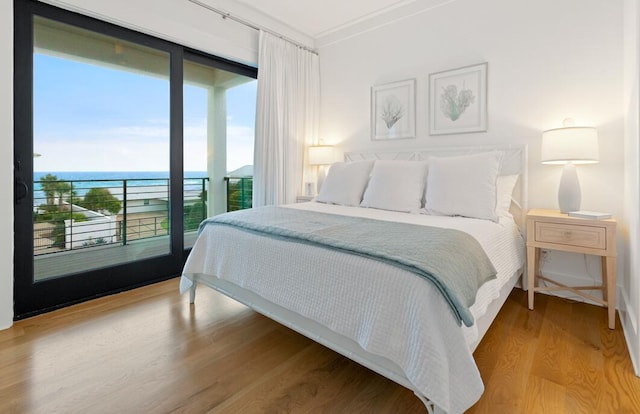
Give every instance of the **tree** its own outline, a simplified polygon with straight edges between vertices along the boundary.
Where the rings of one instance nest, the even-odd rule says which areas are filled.
[[[86,194],[83,200],[78,204],[81,206],[90,210],[97,211],[103,213],[108,212],[112,214],[117,214],[121,208],[121,202],[114,196],[110,192],[107,188],[91,188]]]
[[[58,180],[57,176],[51,174],[47,174],[47,175],[41,178],[40,181],[41,186],[46,198],[46,204],[49,206],[53,206],[58,184]]]
[[[198,229],[200,222],[206,218],[206,205],[207,193],[208,192],[204,191],[199,194],[199,200],[193,204],[184,206],[184,230],[189,231]]]
[[[72,191],[72,187],[70,182],[64,181],[57,181],[55,185],[55,192],[58,196],[58,210],[63,212],[63,203],[65,195],[69,194],[71,196],[75,195],[75,191]]]
[[[56,196],[58,196],[58,211],[63,211],[63,203],[66,195],[73,197],[76,192],[72,190],[72,186],[70,181],[59,180],[56,175],[48,174],[40,179],[41,186],[46,198],[46,204],[48,207],[54,207],[53,210],[55,209],[54,201]]]

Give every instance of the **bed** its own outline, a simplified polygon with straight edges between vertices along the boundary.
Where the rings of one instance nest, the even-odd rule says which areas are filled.
[[[204,225],[185,266],[181,280],[181,292],[190,291],[190,302],[194,303],[197,285],[208,286],[410,389],[423,401],[428,412],[461,413],[475,403],[483,393],[483,385],[472,354],[512,289],[519,282],[524,266],[524,245],[521,226],[526,211],[527,153],[526,146],[439,148],[403,151],[345,153],[345,162],[332,167],[324,184],[331,189],[331,178],[353,182],[358,174],[351,170],[342,176],[337,175],[340,168],[361,168],[363,191],[358,194],[321,191],[316,201],[279,207],[277,212],[288,217],[326,217],[332,220],[371,220],[382,225],[440,229],[444,232],[461,233],[478,244],[494,268],[495,277],[480,283],[466,309],[470,318],[459,317],[437,284],[418,276],[406,268],[347,249],[319,245],[300,239],[266,234],[253,228],[230,225],[225,221]],[[469,206],[486,200],[482,186],[493,179],[493,207]],[[485,158],[492,158],[490,171],[470,174],[476,164],[480,170],[486,167]],[[419,199],[404,196],[406,192],[413,194],[422,185]],[[469,171],[460,174],[461,161]],[[472,197],[474,202],[464,202],[465,197]],[[468,217],[487,213],[487,217]],[[408,184],[397,185],[399,179]],[[362,166],[371,164],[369,171]]]

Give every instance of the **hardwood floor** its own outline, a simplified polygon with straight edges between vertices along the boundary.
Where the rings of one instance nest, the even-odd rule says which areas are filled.
[[[10,330],[0,331],[0,413],[418,413],[426,412],[421,402],[408,390],[209,289],[199,288],[195,307],[188,306],[188,295],[178,296],[178,279],[96,300],[18,322]],[[536,311],[527,311],[525,292],[515,289],[475,354],[486,389],[482,398],[469,413],[640,413],[640,378],[635,378],[620,326],[615,332],[608,329],[606,309],[542,295],[536,296]]]

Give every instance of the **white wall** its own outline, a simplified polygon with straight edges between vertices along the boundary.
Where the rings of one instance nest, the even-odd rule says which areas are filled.
[[[116,231],[117,225],[116,216],[103,216],[100,218],[95,218],[88,221],[78,222],[74,220],[64,220],[65,226],[65,249],[76,249],[86,247],[101,240],[103,244],[116,242]]]
[[[0,5],[0,56],[4,56],[3,63],[0,67],[0,105],[0,136],[4,137],[0,142],[0,190],[5,196],[0,198],[0,329],[8,328],[12,323],[13,315],[13,180],[13,45],[13,0],[1,0]]]
[[[638,330],[638,323],[640,315],[640,284],[638,278],[640,271],[640,258],[637,253],[640,249],[640,224],[639,220],[640,204],[640,98],[640,5],[638,0],[624,0],[624,39],[625,53],[624,76],[625,154],[625,185],[624,212],[625,222],[622,227],[622,233],[629,252],[635,252],[627,255],[624,265],[628,275],[634,275],[623,280],[625,284],[621,286],[620,318],[623,325],[632,360],[637,374],[640,374],[640,334]]]
[[[600,145],[600,164],[578,167],[583,193],[582,209],[612,212],[621,222],[621,229],[626,228],[623,212],[624,175],[623,46],[623,3],[609,0],[487,0],[483,1],[457,0],[320,48],[322,96],[321,115],[321,136],[326,143],[335,143],[345,150],[397,148],[411,148],[432,145],[481,145],[501,143],[529,144],[529,208],[557,208],[557,189],[562,167],[540,165],[540,143],[542,130],[561,126],[564,118],[573,117],[578,125],[597,126]],[[428,74],[488,61],[488,131],[484,133],[432,136],[428,135]],[[417,138],[399,141],[370,141],[370,86],[410,78],[417,78]],[[596,257],[585,260],[579,255],[551,254],[545,265],[545,273],[576,280],[572,283],[587,284],[600,278],[600,265]],[[625,247],[621,239],[619,249],[619,285],[628,290],[632,282],[624,270]]]

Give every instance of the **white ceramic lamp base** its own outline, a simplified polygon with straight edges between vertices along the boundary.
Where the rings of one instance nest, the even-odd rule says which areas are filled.
[[[558,199],[560,211],[563,213],[580,210],[581,198],[581,192],[578,178],[575,166],[573,163],[566,163],[563,169],[562,176],[560,182],[558,194]]]

